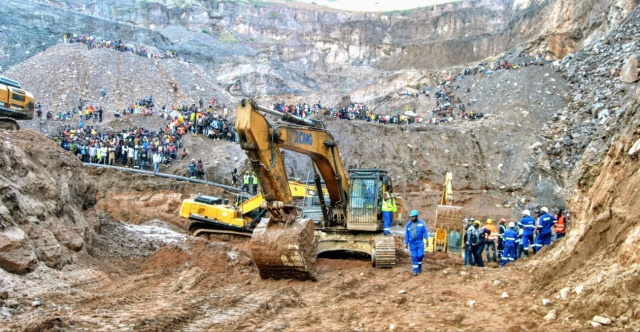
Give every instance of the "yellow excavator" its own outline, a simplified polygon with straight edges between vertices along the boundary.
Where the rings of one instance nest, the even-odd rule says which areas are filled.
[[[34,109],[35,109],[34,98],[32,94],[22,89],[19,83],[13,80],[0,76],[0,129],[14,130],[18,130],[20,127],[16,120],[28,120],[33,119]]]
[[[230,204],[229,200],[207,195],[198,195],[192,199],[187,199],[182,202],[180,210],[180,216],[194,221],[189,225],[189,231],[195,236],[209,239],[211,235],[217,234],[234,235],[245,237],[250,237],[258,221],[266,214],[266,210],[260,208],[260,204],[265,201],[261,193],[249,198],[244,197],[239,189],[236,204]],[[289,181],[289,188],[294,198],[298,199],[304,215],[314,217],[318,215],[318,209],[313,208],[319,206],[316,187],[293,181]]]
[[[462,244],[463,226],[463,220],[461,212],[462,207],[452,205],[452,198],[453,194],[452,183],[452,172],[446,172],[440,204],[439,203],[436,210],[435,235],[431,248],[427,250],[433,252],[438,251],[456,254],[461,254],[463,250]]]
[[[241,147],[247,155],[252,169],[258,178],[264,200],[260,206],[268,212],[268,217],[262,218],[254,230],[250,244],[252,258],[262,278],[310,280],[316,280],[316,258],[318,254],[331,251],[350,251],[366,253],[370,256],[374,267],[392,267],[396,265],[395,243],[392,236],[382,236],[383,224],[381,213],[382,195],[393,191],[391,178],[386,171],[379,169],[349,169],[347,174],[342,164],[336,141],[321,121],[301,118],[258,106],[254,101],[245,99],[237,106],[235,126]],[[312,160],[312,169],[317,188],[322,188],[322,179],[329,196],[327,201],[322,190],[318,192],[322,218],[316,223],[310,219],[301,218],[300,210],[293,204],[294,198],[289,187],[281,149],[304,154]],[[402,198],[396,198],[397,211],[396,218],[402,215]],[[279,121],[268,122],[266,115],[275,116]]]

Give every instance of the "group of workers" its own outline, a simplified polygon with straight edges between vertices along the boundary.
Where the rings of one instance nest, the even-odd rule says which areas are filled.
[[[488,218],[484,225],[478,220],[471,219],[467,221],[468,225],[463,239],[465,247],[464,261],[466,265],[484,267],[482,255],[485,250],[487,261],[500,262],[500,267],[516,260],[522,255],[527,259],[529,255],[529,248],[532,247],[535,254],[545,246],[550,246],[553,235],[554,241],[565,236],[566,232],[566,222],[564,212],[560,208],[555,216],[550,214],[547,207],[541,207],[537,220],[532,217],[529,210],[522,211],[522,219],[517,223],[512,221],[507,224],[505,219],[501,217],[498,228],[494,225],[492,220]],[[415,277],[422,272],[422,263],[424,256],[425,242],[429,237],[425,222],[417,218],[419,214],[417,210],[412,210],[405,231],[405,244],[410,252],[412,260],[412,273]],[[396,203],[391,196],[385,193],[383,201],[383,211],[385,235],[389,233],[387,229],[387,219],[392,220],[392,214],[388,218],[384,213],[392,210],[390,202]],[[392,208],[395,210],[395,203]]]
[[[547,207],[541,207],[537,220],[532,217],[529,210],[522,211],[522,219],[517,223],[512,221],[507,224],[504,218],[500,219],[498,228],[494,225],[492,220],[488,218],[484,226],[480,220],[469,219],[464,237],[465,251],[465,265],[484,267],[482,254],[486,249],[486,258],[489,263],[492,259],[497,263],[500,256],[500,267],[523,256],[529,258],[529,247],[533,248],[533,253],[537,253],[544,246],[550,245],[552,237],[556,240],[566,235],[565,215],[560,208],[555,216],[550,214]],[[492,250],[493,256],[489,255]]]
[[[249,186],[252,185],[252,190],[251,194],[255,196],[258,192],[258,179],[254,172],[250,173],[249,171],[245,171],[243,178],[243,183],[241,189],[244,193],[245,191],[249,194]],[[232,185],[236,187],[238,178],[237,169],[234,169],[232,173]]]

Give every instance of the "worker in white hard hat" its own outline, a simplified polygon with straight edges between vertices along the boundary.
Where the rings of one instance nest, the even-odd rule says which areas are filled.
[[[531,217],[529,209],[522,211],[523,218],[518,222],[519,227],[523,229],[522,240],[524,255],[525,258],[528,258],[528,250],[530,245],[534,247],[534,241],[535,223],[535,219]]]
[[[555,225],[557,221],[556,218],[548,213],[548,207],[542,207],[541,209],[542,215],[538,219],[537,226],[538,230],[538,234],[534,249],[537,253],[543,246],[547,246],[551,244],[552,230]]]
[[[504,266],[506,264],[515,260],[516,250],[516,242],[518,234],[515,230],[515,222],[509,222],[508,227],[504,234],[504,249],[502,258],[500,266]]]

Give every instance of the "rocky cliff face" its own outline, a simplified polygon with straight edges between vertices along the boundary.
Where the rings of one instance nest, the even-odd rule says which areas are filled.
[[[60,268],[74,261],[75,253],[84,249],[86,239],[90,238],[98,224],[97,216],[92,208],[96,202],[96,188],[89,182],[80,162],[71,155],[63,152],[52,141],[42,140],[40,134],[29,130],[15,132],[0,131],[1,144],[0,149],[0,238],[0,268],[16,273],[24,273],[32,270],[41,262],[52,268]]]
[[[617,23],[637,4],[639,0],[539,1],[489,0],[476,1],[466,0],[414,10],[386,13],[350,13],[291,2],[217,1],[145,1],[123,0],[95,3],[88,3],[80,0],[30,1],[7,0],[0,9],[0,27],[5,38],[0,41],[0,67],[7,68],[60,41],[65,32],[96,34],[105,38],[117,38],[153,49],[177,52],[197,62],[216,82],[236,96],[309,94],[320,93],[347,94],[387,78],[393,73],[400,74],[405,81],[414,76],[431,77],[427,70],[478,61],[498,54],[528,41],[527,50],[534,53],[541,52],[550,57],[562,57]]]

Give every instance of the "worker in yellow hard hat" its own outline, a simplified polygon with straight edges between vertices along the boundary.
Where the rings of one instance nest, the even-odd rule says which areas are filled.
[[[490,249],[494,250],[493,251],[493,261],[497,263],[497,256],[496,243],[498,239],[499,234],[497,229],[493,223],[493,219],[486,219],[485,229],[489,230],[490,232],[486,239],[485,243],[486,253],[486,258],[487,262],[491,262]]]

